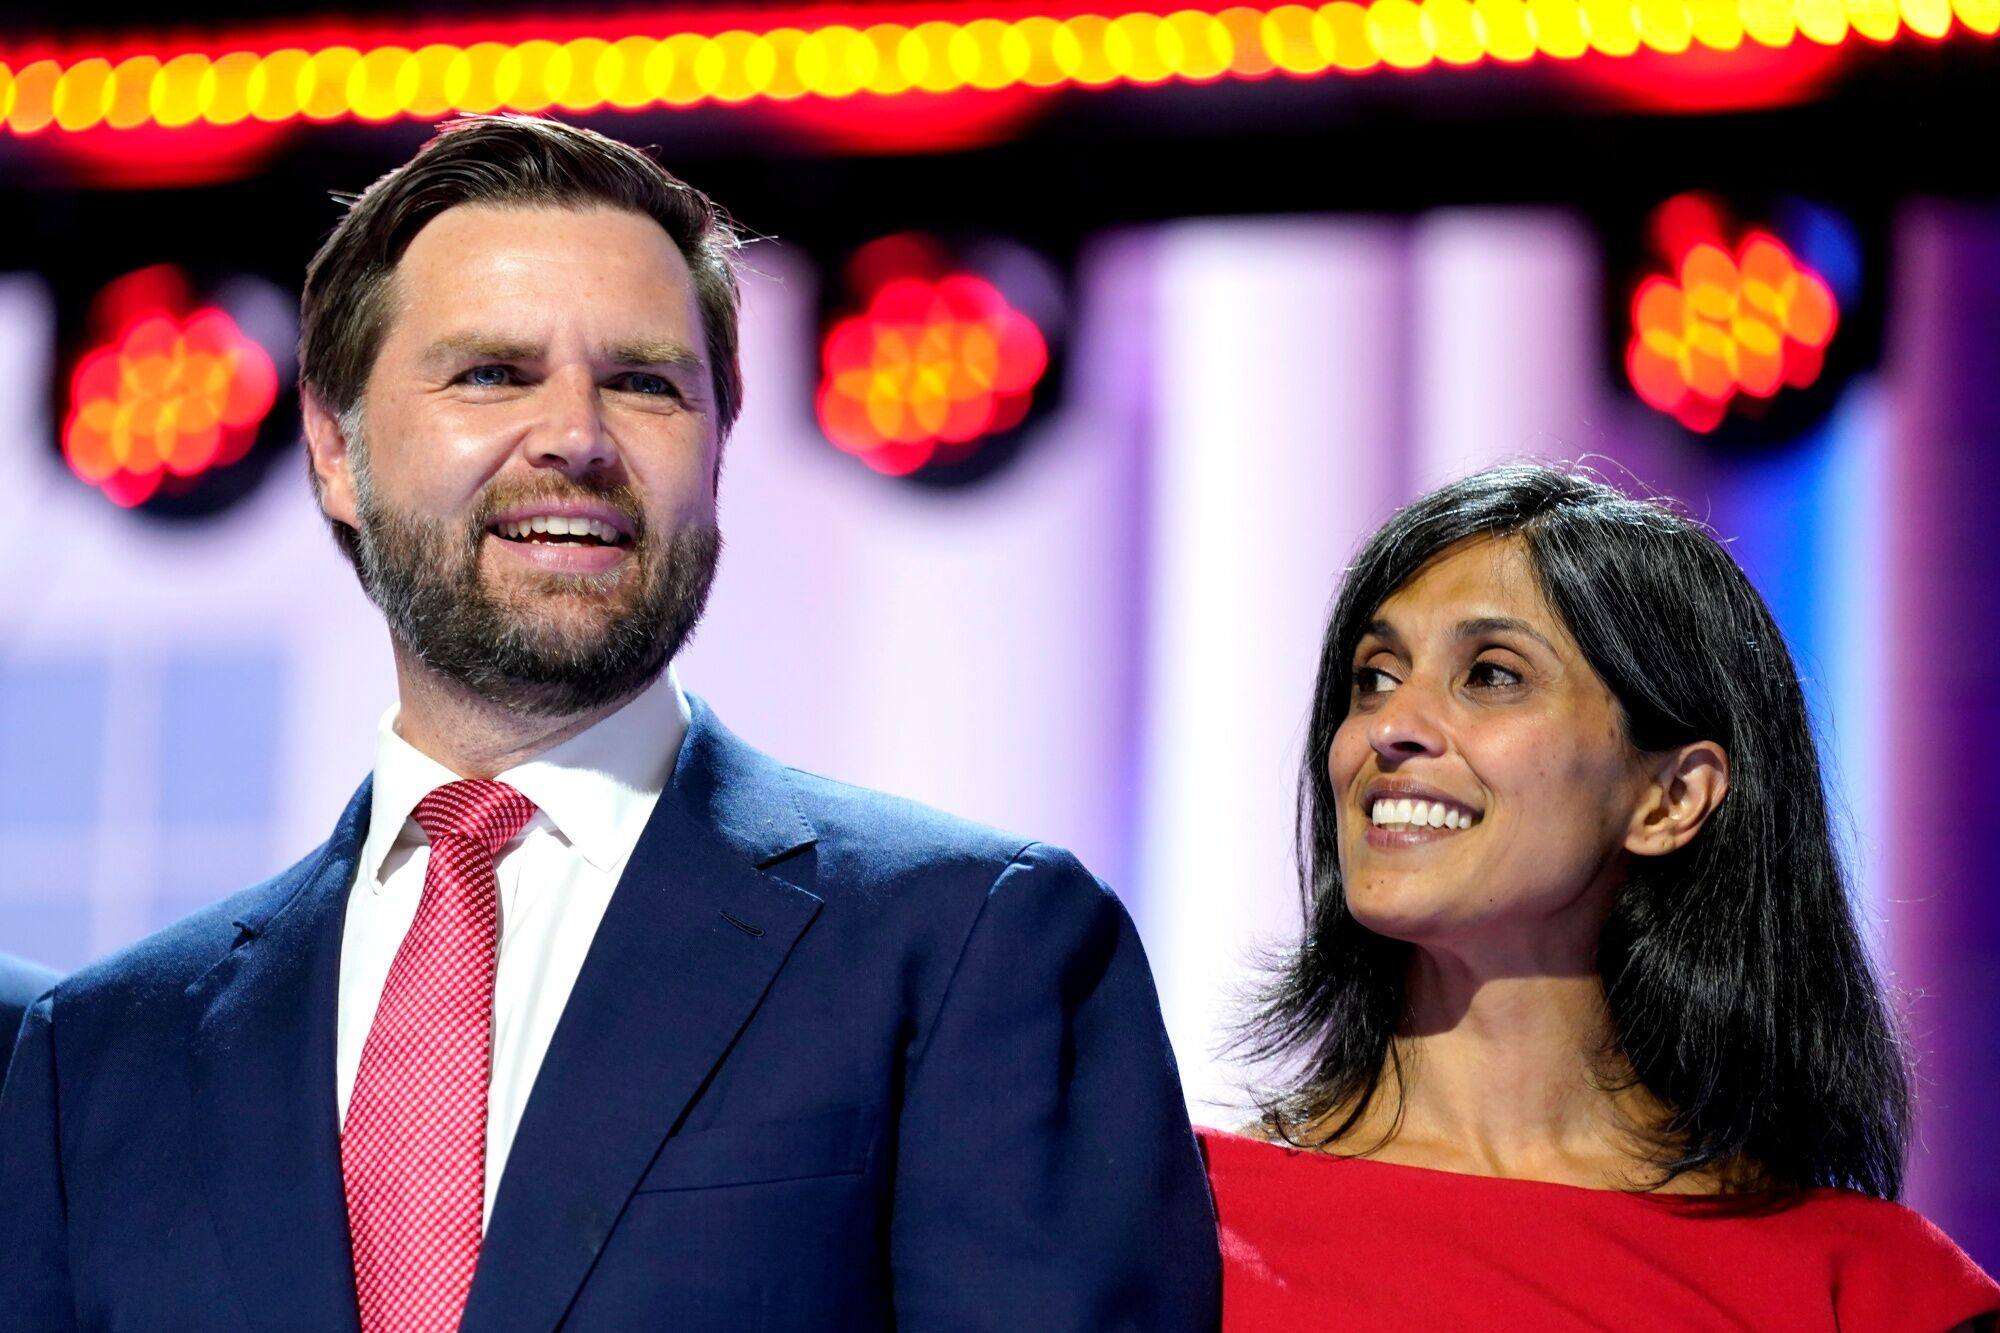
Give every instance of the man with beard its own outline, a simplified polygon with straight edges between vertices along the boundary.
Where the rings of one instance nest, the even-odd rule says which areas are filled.
[[[1069,853],[785,768],[739,741],[666,668],[700,616],[716,561],[715,492],[722,449],[740,401],[732,231],[702,196],[626,145],[544,120],[480,117],[455,123],[356,200],[309,269],[302,305],[303,405],[315,493],[389,628],[400,699],[379,730],[375,765],[325,845],[292,869],[69,979],[30,1010],[0,1107],[0,1310],[9,1329],[624,1329],[1195,1330],[1214,1326],[1218,1277],[1212,1217],[1143,954],[1126,914]]]

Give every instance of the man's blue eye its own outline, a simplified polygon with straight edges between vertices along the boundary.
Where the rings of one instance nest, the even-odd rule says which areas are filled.
[[[671,394],[675,392],[675,387],[670,381],[659,375],[641,372],[635,372],[627,376],[628,385],[636,392],[647,395]]]
[[[468,383],[478,387],[497,387],[505,384],[512,374],[508,367],[497,365],[483,365],[473,367],[464,372],[461,378]]]

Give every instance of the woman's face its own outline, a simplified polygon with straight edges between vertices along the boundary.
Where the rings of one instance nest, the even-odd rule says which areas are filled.
[[[1651,777],[1644,758],[1626,739],[1621,708],[1541,595],[1526,549],[1516,538],[1479,538],[1449,548],[1385,601],[1355,650],[1349,711],[1336,732],[1328,760],[1338,811],[1339,862],[1350,911],[1361,924],[1385,936],[1526,965],[1589,965]]]

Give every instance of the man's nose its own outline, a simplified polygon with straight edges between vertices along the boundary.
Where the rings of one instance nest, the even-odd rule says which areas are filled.
[[[566,367],[548,376],[538,394],[541,417],[529,442],[530,461],[537,466],[556,467],[574,475],[609,469],[618,459],[617,447],[609,435],[597,382],[587,367]]]

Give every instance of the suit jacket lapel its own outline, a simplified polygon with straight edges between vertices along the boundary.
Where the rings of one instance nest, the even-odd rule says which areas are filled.
[[[479,1333],[552,1328],[568,1307],[651,1159],[757,1006],[797,939],[820,908],[819,898],[763,869],[814,839],[780,767],[729,735],[700,700],[692,700],[693,718],[673,775],[615,891],[544,1060],[507,1162],[462,1326]]]
[[[197,1161],[242,1305],[251,1318],[269,1329],[358,1329],[340,1162],[334,1082],[338,970],[345,905],[368,816],[371,784],[364,783],[321,853],[272,885],[262,900],[238,918],[239,940],[230,953],[190,988],[195,1023],[190,1047]]]

